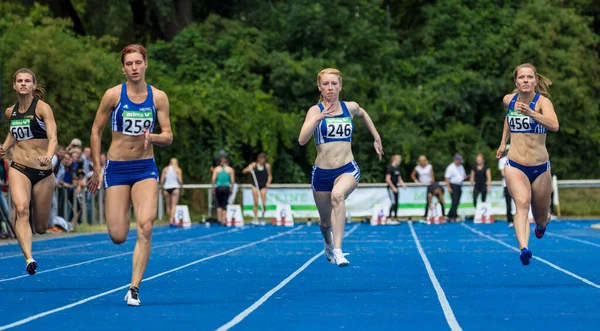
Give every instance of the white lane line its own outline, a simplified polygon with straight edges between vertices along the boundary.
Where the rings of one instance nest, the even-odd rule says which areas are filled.
[[[65,246],[57,248],[50,249],[37,251],[35,250],[32,252],[37,256],[42,254],[75,248],[86,247],[95,245],[109,243],[113,241],[109,240],[104,240],[96,242],[92,243],[82,244],[77,245]],[[10,255],[0,255],[0,260],[17,257],[23,257],[23,253],[18,253]],[[153,238],[162,235],[170,233],[177,231],[178,230],[169,230],[163,232],[153,233]],[[126,238],[129,240],[133,240],[137,239],[137,235],[135,234],[130,238]],[[45,241],[50,240],[49,238]],[[37,240],[33,243],[38,242]],[[59,238],[54,238],[57,239]]]
[[[144,279],[141,281],[144,282],[149,281],[180,270],[187,268],[196,264],[238,251],[258,244],[279,237],[292,233],[304,227],[303,225],[299,226],[299,227],[249,243],[217,254],[212,255],[166,271]],[[25,318],[6,325],[0,326],[0,331],[1,331],[16,327],[49,315],[75,307],[96,299],[113,293],[124,289],[129,288],[130,284],[127,284],[81,300],[76,302]]]
[[[315,260],[325,253],[321,251],[310,259],[305,263],[298,269],[269,291],[258,300],[231,320],[222,326],[217,329],[217,331],[223,331],[228,330],[238,324],[250,314],[258,308],[265,302],[274,294],[286,285],[315,261]],[[348,236],[358,228],[359,224],[357,224],[347,232],[345,233],[344,237]]]
[[[560,238],[577,242],[593,246],[598,247],[600,248],[600,244],[595,243],[588,241],[580,239],[567,236],[554,233],[552,233],[546,232],[546,236],[547,235],[554,237]]]
[[[566,274],[583,282],[584,283],[596,288],[600,289],[600,285],[597,284],[591,281],[572,272],[565,269],[542,258],[537,257],[533,255],[533,258],[553,268]],[[502,241],[492,237],[477,230],[461,222],[461,226],[462,226],[468,229],[474,233],[486,238],[490,240],[498,243],[506,247],[515,251],[520,252],[518,248],[512,246]]]
[[[85,233],[71,234],[63,236],[49,237],[50,238],[41,239],[37,239],[33,242],[40,242],[57,240],[64,239],[68,239],[80,237],[85,236],[100,235],[105,234],[107,233],[102,233],[92,232],[90,233]],[[5,244],[4,243],[0,243],[0,247],[5,246],[9,246],[18,245],[18,241],[15,239],[9,239],[9,242]],[[165,228],[168,226],[166,225],[160,225],[153,227],[156,229]],[[164,232],[164,233],[168,232],[173,230],[168,230]],[[33,235],[36,236],[38,235]]]
[[[427,272],[437,294],[438,300],[441,306],[445,316],[447,322],[451,330],[456,331],[462,330],[456,318],[448,301],[444,291],[439,282],[427,257],[415,231],[411,220],[408,224],[413,238],[416,244],[419,253],[425,265]]]
[[[40,271],[36,273],[36,275],[79,266],[105,260],[119,257],[133,254],[133,250],[128,252],[112,255],[102,257],[81,262],[77,263],[54,268]],[[237,228],[231,230],[220,232],[215,233],[203,236],[191,238],[175,242],[164,244],[158,245],[151,248],[156,249],[160,248],[167,247],[196,240],[218,236],[223,234],[235,232],[240,230]],[[28,277],[32,277],[27,274],[22,275],[9,278],[0,279],[0,283],[19,279]]]

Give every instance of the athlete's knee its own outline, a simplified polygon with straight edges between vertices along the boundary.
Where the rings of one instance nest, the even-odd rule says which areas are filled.
[[[110,237],[113,243],[119,245],[125,243],[127,238],[127,233],[125,233],[119,232],[121,233],[110,232]]]
[[[24,218],[28,220],[29,218],[29,205],[27,204],[16,204],[15,206],[15,210],[17,219],[22,219]]]
[[[521,197],[517,198],[514,198],[515,205],[517,209],[529,209],[530,203],[531,205],[531,201],[529,198],[525,197],[521,198]]]
[[[345,200],[345,196],[344,196],[343,192],[337,192],[333,191],[331,195],[331,200],[332,206],[335,206],[343,204]]]
[[[326,230],[330,230],[332,227],[331,221],[329,220],[324,220],[320,219],[319,222],[320,228]]]
[[[152,225],[152,220],[138,220],[138,238],[147,240],[151,237],[152,233],[153,223]]]
[[[47,229],[47,225],[45,224],[36,224],[34,227],[36,233],[38,234],[42,234],[46,233]]]

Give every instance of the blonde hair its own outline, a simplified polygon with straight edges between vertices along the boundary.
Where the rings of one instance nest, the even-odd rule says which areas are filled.
[[[45,94],[45,90],[39,85],[38,86],[36,76],[30,69],[26,68],[22,68],[18,70],[14,73],[13,80],[13,84],[17,83],[16,82],[16,78],[18,74],[29,74],[32,76],[33,84],[36,86],[33,92],[32,91],[33,96],[38,98],[39,100],[43,100]]]
[[[419,161],[424,160],[426,164],[427,162],[428,164],[428,161],[425,155],[420,155],[418,158],[418,162],[421,162]]]
[[[552,85],[552,81],[549,79],[539,74],[536,69],[533,65],[528,63],[518,65],[513,72],[514,81],[516,82],[519,69],[528,68],[532,69],[536,77],[537,84],[534,89],[535,92],[543,95],[548,98],[550,98],[550,95],[548,91],[549,86]],[[514,89],[512,93],[518,92],[518,89]]]
[[[317,85],[319,88],[321,80],[321,77],[326,74],[332,74],[337,76],[339,81],[340,85],[342,84],[342,76],[339,70],[338,70],[334,68],[325,68],[318,73],[317,78]],[[319,100],[320,104],[323,100],[323,95],[321,93]]]

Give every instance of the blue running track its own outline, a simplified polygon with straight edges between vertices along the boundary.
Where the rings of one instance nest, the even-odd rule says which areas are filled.
[[[330,264],[322,254],[323,246],[318,226],[225,228],[197,226],[187,230],[158,227],[154,229],[153,250],[140,291],[141,307],[128,307],[123,300],[130,278],[132,253],[135,243],[135,230],[124,245],[113,245],[106,234],[83,235],[34,242],[34,256],[39,263],[38,274],[31,276],[25,274],[25,263],[17,245],[0,245],[0,330],[333,330],[599,330],[600,323],[600,231],[590,230],[591,221],[559,221],[550,224],[544,238],[539,240],[532,234],[529,244],[534,256],[527,268],[521,265],[514,232],[503,223],[476,225],[472,223],[438,225],[406,224],[391,226],[347,225],[344,247],[351,265],[344,269]]]

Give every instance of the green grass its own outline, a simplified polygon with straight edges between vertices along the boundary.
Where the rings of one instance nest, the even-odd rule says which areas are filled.
[[[564,188],[559,190],[559,194],[561,217],[589,217],[591,218],[600,216],[600,188]]]

